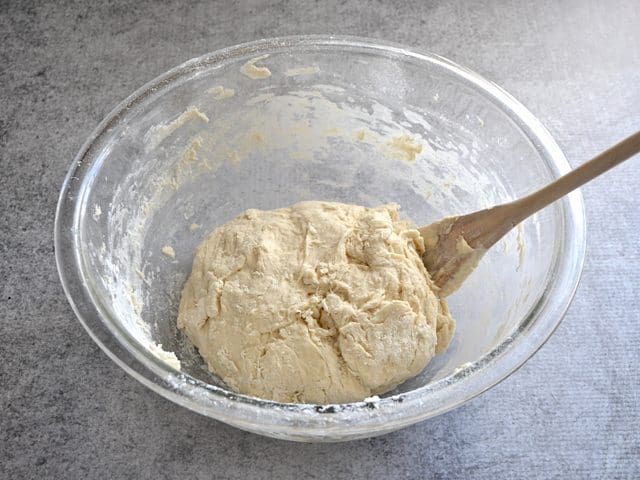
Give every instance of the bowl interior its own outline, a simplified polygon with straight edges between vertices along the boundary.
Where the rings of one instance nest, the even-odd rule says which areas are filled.
[[[218,57],[194,63],[143,96],[114,120],[91,155],[91,167],[82,181],[77,209],[75,241],[83,280],[104,315],[103,320],[116,335],[132,337],[140,351],[152,351],[155,343],[178,357],[183,372],[208,383],[224,386],[205,366],[195,350],[175,326],[181,288],[190,271],[194,250],[209,231],[248,208],[272,209],[311,199],[356,203],[371,206],[391,202],[399,203],[402,214],[420,226],[447,215],[474,211],[515,198],[551,180],[555,175],[553,164],[494,98],[444,63],[415,58],[398,49],[346,47],[339,49],[304,45],[284,50],[275,49],[255,63],[262,78],[249,78],[241,67],[259,54],[250,51],[230,58]],[[448,299],[458,330],[450,348],[435,359],[422,374],[398,387],[394,393],[407,392],[453,374],[459,367],[479,360],[524,325],[554,274],[565,231],[559,203],[530,218],[492,249],[461,289]],[[175,250],[175,259],[161,252],[168,245]]]

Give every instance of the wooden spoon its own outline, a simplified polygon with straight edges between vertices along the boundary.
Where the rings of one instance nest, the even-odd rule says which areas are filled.
[[[521,221],[572,191],[636,154],[640,151],[640,132],[637,132],[575,169],[537,191],[515,201],[462,216],[448,217],[419,229],[425,244],[424,263],[434,282],[440,289],[440,295],[444,297],[454,292],[474,269],[486,251]]]

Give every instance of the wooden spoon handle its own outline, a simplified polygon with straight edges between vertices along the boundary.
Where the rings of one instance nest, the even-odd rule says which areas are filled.
[[[517,200],[463,216],[457,217],[455,229],[460,230],[469,245],[473,248],[480,248],[488,249],[521,221],[565,195],[622,162],[640,151],[640,131],[632,135],[575,169],[537,191]]]
[[[518,218],[514,219],[516,224],[572,191],[636,154],[640,152],[640,130],[585,163],[534,193],[513,202],[513,204],[518,206],[517,211]]]

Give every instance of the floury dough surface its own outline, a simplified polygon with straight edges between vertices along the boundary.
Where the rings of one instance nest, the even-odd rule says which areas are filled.
[[[421,371],[434,355],[446,348],[454,330],[454,322],[422,264],[423,240],[413,224],[399,219],[395,204],[372,208],[327,202],[302,202],[291,207],[271,211],[249,210],[210,233],[197,249],[191,275],[183,289],[177,324],[198,348],[211,370],[223,379],[230,388],[241,393],[283,402],[333,403],[356,401],[385,392]]]

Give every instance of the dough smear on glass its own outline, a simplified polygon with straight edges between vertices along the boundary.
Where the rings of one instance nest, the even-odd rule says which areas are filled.
[[[405,380],[420,373],[433,356],[446,348],[454,332],[454,324],[444,300],[440,298],[421,260],[424,249],[423,239],[413,224],[399,219],[396,205],[384,205],[374,208],[336,203],[311,201],[276,210],[249,210],[211,232],[197,248],[191,275],[184,286],[179,310],[178,325],[196,346],[210,369],[232,389],[241,393],[282,402],[337,403],[356,401],[388,391]]]

